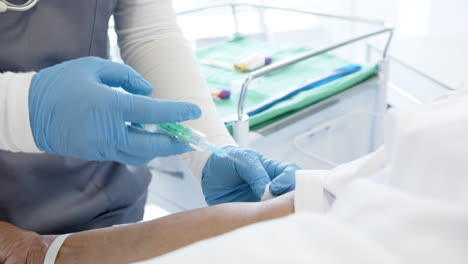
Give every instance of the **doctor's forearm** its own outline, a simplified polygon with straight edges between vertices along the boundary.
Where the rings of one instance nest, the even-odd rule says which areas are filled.
[[[293,202],[292,193],[266,202],[256,203],[237,203],[225,204],[184,212],[175,214],[151,221],[131,225],[95,230],[74,234],[67,239],[61,249],[56,263],[126,263],[140,261],[164,254],[198,241],[225,233],[246,225],[288,215],[293,212]]]
[[[202,115],[199,119],[186,122],[187,125],[204,133],[213,144],[224,146],[236,144],[229,134],[215,107],[203,75],[192,50],[189,44],[185,39],[177,23],[176,16],[170,0],[155,1],[137,0],[119,0],[115,13],[116,31],[118,36],[121,55],[124,61],[140,73],[154,86],[152,97],[163,99],[192,102],[202,109]],[[203,167],[209,156],[209,152],[191,152],[183,154],[180,158],[196,178],[201,179]]]

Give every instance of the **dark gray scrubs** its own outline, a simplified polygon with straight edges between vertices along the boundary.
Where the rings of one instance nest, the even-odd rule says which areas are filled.
[[[22,228],[44,234],[57,234],[73,232],[125,223],[135,222],[142,219],[147,190],[151,175],[146,167],[135,167],[112,162],[93,162],[49,154],[34,154],[16,153],[0,150],[0,221],[6,221]],[[84,56],[108,57],[108,38],[107,34],[109,18],[113,14],[117,0],[42,0],[32,9],[25,12],[12,12],[0,13],[0,72],[10,71],[15,72],[37,71],[61,62]],[[22,4],[25,0],[9,0],[8,2]]]

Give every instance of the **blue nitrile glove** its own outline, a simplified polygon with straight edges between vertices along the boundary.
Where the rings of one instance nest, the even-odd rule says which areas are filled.
[[[177,122],[200,117],[201,111],[198,106],[189,103],[154,99],[147,96],[152,93],[153,87],[129,66],[94,57],[86,57],[62,63],[39,71],[33,78],[30,89],[29,98],[29,106],[30,122],[35,142],[39,149],[49,153],[63,155],[87,160],[112,161],[136,165],[141,165],[158,156],[165,156],[183,153],[192,150],[185,144],[166,135],[155,133],[150,133],[126,124],[126,122],[145,123],[154,123]],[[120,87],[125,90],[113,88]]]
[[[267,184],[271,182],[269,189],[271,193],[276,196],[290,191],[295,188],[295,179],[294,172],[300,167],[292,163],[280,162],[265,158],[264,156],[256,151],[232,146],[228,146],[223,148],[233,157],[245,163],[243,166],[227,158],[219,157],[213,154],[210,156],[203,170],[202,177],[202,188],[206,202],[210,205],[229,202],[240,202],[259,201],[265,191]]]

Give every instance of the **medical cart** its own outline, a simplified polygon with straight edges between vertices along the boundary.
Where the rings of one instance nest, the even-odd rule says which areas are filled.
[[[234,117],[230,125],[234,137],[239,145],[255,149],[271,159],[295,162],[305,169],[329,169],[364,155],[377,149],[383,143],[382,126],[383,120],[382,115],[387,110],[386,93],[388,66],[386,54],[392,38],[393,27],[385,22],[267,5],[235,2],[202,7],[178,13],[179,22],[185,33],[197,49],[242,36],[283,45],[290,45],[297,42],[310,44],[313,48],[303,53],[280,60],[247,74],[239,82],[239,90]],[[265,77],[294,65],[324,54],[332,54],[363,65],[375,65],[375,74],[358,84],[331,95],[301,109],[280,116],[273,121],[252,130],[246,112],[245,103],[251,88]],[[177,157],[156,158],[149,165],[154,176],[150,187],[149,202],[154,203],[169,211],[173,212],[205,206],[201,189],[194,178]],[[376,46],[381,46],[381,52],[376,52],[370,48]],[[190,27],[195,20],[200,26],[196,28]],[[188,32],[186,28],[191,28],[192,32]]]

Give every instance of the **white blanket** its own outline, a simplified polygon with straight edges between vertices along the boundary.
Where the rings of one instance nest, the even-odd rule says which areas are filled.
[[[420,263],[425,264],[456,263],[468,263],[468,90],[455,92],[431,104],[404,111],[393,111],[388,114],[384,147],[372,154],[329,171],[302,171],[297,173],[296,214],[289,217],[248,226],[226,234],[200,242],[147,262],[152,263],[317,263],[325,264],[332,263],[358,264],[371,263]],[[322,193],[324,188],[331,192],[336,198],[331,204]]]

